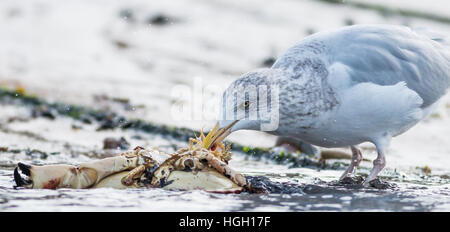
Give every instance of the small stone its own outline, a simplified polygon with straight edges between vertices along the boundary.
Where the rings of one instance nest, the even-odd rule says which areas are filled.
[[[40,106],[33,107],[31,114],[33,115],[30,115],[34,118],[40,117],[44,117],[52,120],[56,118],[56,114],[55,110],[50,108],[46,105],[38,105]]]
[[[344,20],[344,24],[347,26],[350,26],[355,24],[354,20],[349,18],[348,18]]]
[[[362,184],[364,180],[363,177],[359,176],[350,177],[348,176],[349,177],[344,177],[343,179],[339,181],[340,184],[347,185],[358,185]]]
[[[377,189],[390,189],[394,188],[394,185],[387,182],[383,181],[379,178],[378,178],[376,179],[375,179],[369,182],[370,186]]]
[[[103,142],[103,149],[116,149],[125,150],[129,148],[130,146],[130,144],[122,137],[119,139],[108,137],[109,138],[105,138]]]
[[[262,63],[262,66],[266,67],[270,67],[275,63],[276,59],[275,57],[268,57],[264,59]]]
[[[309,28],[307,29],[306,29],[305,33],[308,35],[314,34],[316,32],[313,28]]]
[[[115,40],[114,43],[118,48],[122,49],[126,49],[130,47],[130,46],[127,42],[119,40]]]
[[[173,23],[175,21],[172,18],[163,14],[158,14],[151,17],[147,20],[147,24],[148,23],[152,25],[162,26]]]
[[[76,124],[72,124],[71,126],[72,130],[76,131],[77,130],[82,129],[82,126]]]

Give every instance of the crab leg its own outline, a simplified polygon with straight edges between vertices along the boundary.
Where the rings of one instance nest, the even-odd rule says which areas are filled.
[[[154,177],[152,178],[151,185],[155,187],[163,187],[167,184],[167,180],[173,170],[175,170],[174,163],[181,157],[178,155],[173,155],[168,159],[160,166],[157,168],[153,174]]]
[[[220,160],[212,154],[208,153],[205,157],[209,164],[220,173],[231,179],[233,182],[242,187],[246,185],[246,179],[242,174],[238,173],[233,170],[224,162]]]
[[[129,186],[133,184],[134,183],[134,179],[138,177],[142,176],[142,175],[146,169],[145,165],[140,165],[129,172],[121,181],[123,185]]]

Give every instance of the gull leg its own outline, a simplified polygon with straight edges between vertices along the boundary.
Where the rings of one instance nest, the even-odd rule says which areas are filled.
[[[377,148],[378,152],[378,156],[377,157],[373,162],[374,166],[369,175],[365,180],[363,184],[364,187],[368,187],[369,186],[369,182],[375,179],[380,171],[385,167],[386,163],[384,151],[385,150],[378,147]]]
[[[275,147],[279,147],[288,152],[295,152],[299,150],[303,153],[310,155],[313,155],[318,156],[319,154],[319,150],[310,144],[304,142],[295,138],[291,137],[279,136],[276,141]]]
[[[354,175],[357,167],[359,167],[359,165],[362,159],[362,155],[360,150],[355,146],[351,146],[352,155],[351,162],[347,170],[344,172],[340,178],[340,180],[350,175]]]

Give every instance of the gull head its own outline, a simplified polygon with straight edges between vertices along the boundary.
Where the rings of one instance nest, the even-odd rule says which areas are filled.
[[[211,145],[221,141],[234,131],[241,130],[254,130],[265,131],[276,130],[278,125],[278,86],[281,78],[285,75],[284,71],[277,69],[266,68],[252,71],[245,73],[232,83],[223,93],[220,107],[219,125],[219,129],[216,133],[216,139]]]

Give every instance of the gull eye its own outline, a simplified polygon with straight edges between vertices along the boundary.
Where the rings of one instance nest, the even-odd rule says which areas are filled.
[[[245,101],[244,104],[244,108],[247,109],[248,109],[250,102],[249,101]]]

